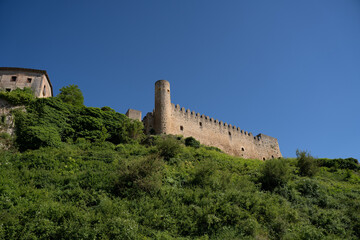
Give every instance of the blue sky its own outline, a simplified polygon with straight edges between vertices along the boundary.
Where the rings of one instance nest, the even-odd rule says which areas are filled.
[[[125,113],[128,108],[141,110],[143,114],[152,110],[154,106],[154,82],[159,79],[167,79],[171,82],[172,102],[251,132],[255,134],[262,133],[278,138],[282,154],[286,157],[294,157],[296,149],[309,150],[314,157],[341,158],[352,157],[360,159],[360,9],[360,1],[354,0],[250,1],[171,0],[155,1],[146,0],[128,1],[32,1],[0,0],[0,66],[33,68],[47,70],[56,95],[61,87],[71,84],[77,84],[84,94],[86,106],[109,106],[119,112]]]

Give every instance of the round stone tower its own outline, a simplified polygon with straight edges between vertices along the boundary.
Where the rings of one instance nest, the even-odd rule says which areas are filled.
[[[170,88],[170,84],[168,81],[164,80],[158,80],[155,84],[155,106],[154,125],[154,129],[156,134],[165,134],[169,132],[170,131],[171,117],[171,107]]]

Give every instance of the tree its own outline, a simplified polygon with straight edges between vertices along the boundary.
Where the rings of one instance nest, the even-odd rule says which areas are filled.
[[[196,140],[196,139],[192,137],[189,137],[185,139],[185,145],[188,146],[196,148],[199,148],[200,146],[200,142]]]
[[[82,93],[78,86],[73,84],[68,86],[60,88],[60,92],[57,97],[60,99],[64,102],[75,106],[82,106],[84,102],[84,98]]]
[[[287,163],[284,159],[272,159],[266,161],[261,169],[261,174],[259,179],[262,184],[262,188],[265,190],[270,190],[272,191],[275,187],[279,187],[285,185],[289,179],[290,175],[289,167]]]
[[[175,137],[169,136],[161,136],[156,142],[157,148],[161,156],[167,161],[174,157],[181,152],[182,147],[179,141],[174,138]]]
[[[299,173],[301,174],[299,175],[312,177],[313,176],[317,173],[318,169],[317,163],[315,159],[309,153],[305,151],[296,150],[297,160],[297,166],[299,169]]]

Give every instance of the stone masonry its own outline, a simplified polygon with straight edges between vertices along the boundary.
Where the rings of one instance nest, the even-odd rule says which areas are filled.
[[[244,158],[259,159],[263,160],[282,157],[279,147],[277,139],[263,134],[259,134],[254,137],[251,133],[234,126],[194,112],[179,106],[171,103],[170,92],[170,83],[165,80],[160,80],[155,83],[155,110],[144,117],[143,121],[146,134],[165,134],[182,135],[186,137],[192,136],[205,145],[217,147],[226,153]]]
[[[53,97],[53,91],[51,83],[46,71],[45,70],[41,70],[22,68],[0,67],[0,89],[7,91],[11,91],[17,88],[23,89],[23,88],[27,87],[31,88],[34,92],[35,96],[38,98]]]

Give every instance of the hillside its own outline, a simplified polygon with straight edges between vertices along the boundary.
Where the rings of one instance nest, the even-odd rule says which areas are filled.
[[[142,132],[142,125],[107,107],[101,108],[85,107],[82,101],[77,101],[81,92],[74,86],[64,88],[57,97],[46,99],[34,99],[29,92],[19,90],[9,93],[0,93],[0,97],[16,105],[25,104],[26,111],[15,110],[16,138],[2,132],[0,141],[12,146],[9,150],[0,150],[0,239],[360,239],[360,184],[359,165],[355,159],[314,159],[304,152],[298,152],[298,159],[246,160],[226,155],[215,148],[202,146],[193,138],[184,139],[180,136],[145,136]]]

